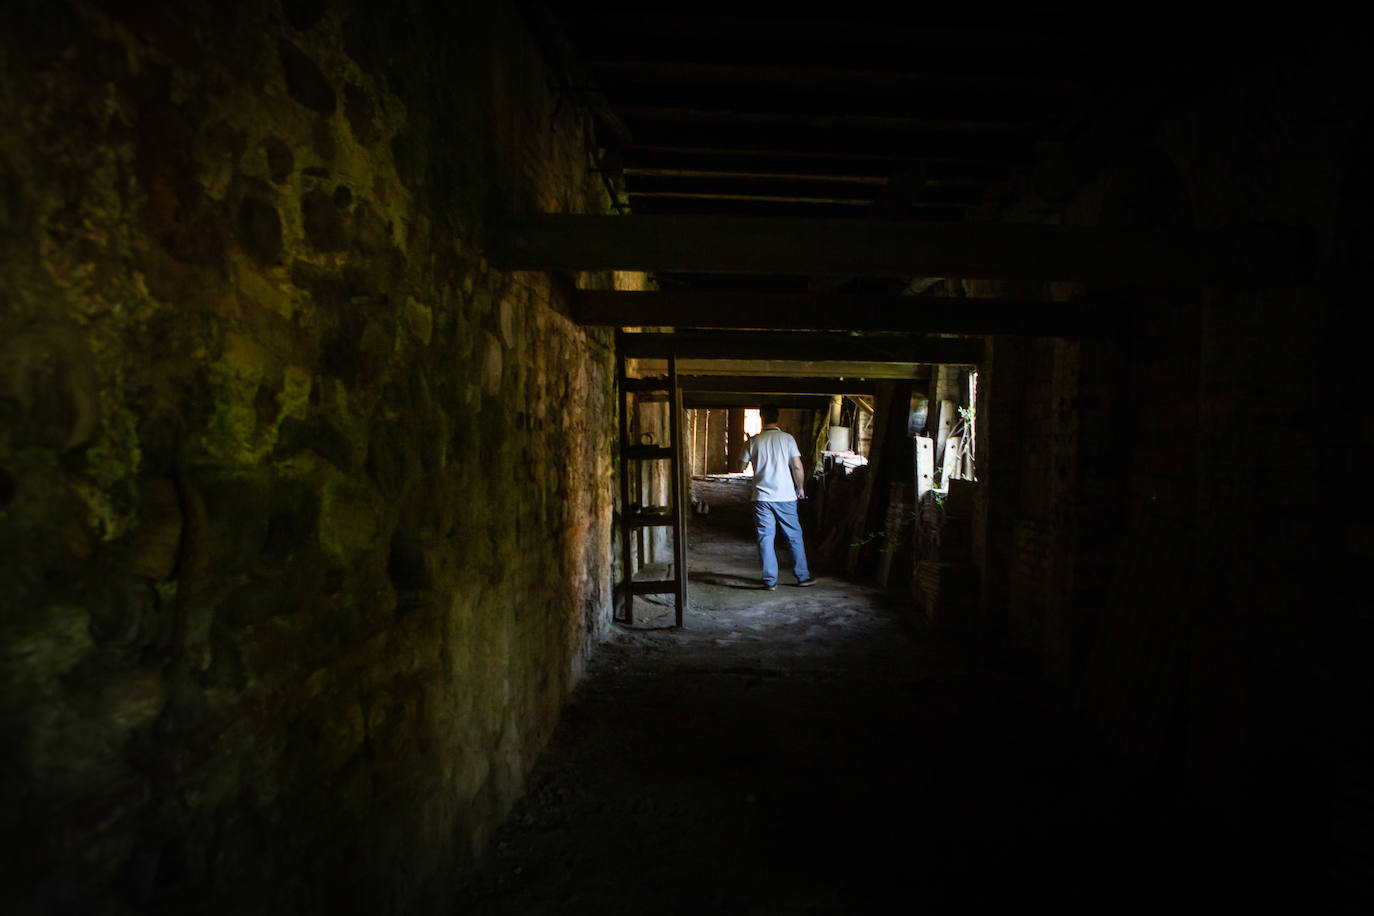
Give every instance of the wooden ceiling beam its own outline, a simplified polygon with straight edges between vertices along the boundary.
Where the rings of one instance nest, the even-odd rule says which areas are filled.
[[[742,88],[778,90],[785,92],[810,91],[862,93],[884,92],[986,94],[1000,97],[1074,99],[1086,92],[1083,82],[1060,78],[905,71],[880,67],[849,68],[813,66],[762,66],[752,63],[716,63],[688,61],[604,59],[589,63],[599,82],[618,91],[630,87],[656,87],[675,86],[723,88],[733,92]]]
[[[667,42],[694,45],[715,43],[748,46],[762,52],[767,48],[815,45],[834,49],[863,48],[873,52],[886,48],[908,59],[915,48],[959,56],[972,52],[985,59],[999,54],[1068,55],[1081,60],[1109,60],[1126,49],[1146,47],[1147,40],[1157,36],[1120,30],[1083,32],[1081,15],[1074,19],[1075,30],[990,27],[986,24],[912,21],[911,17],[755,17],[732,15],[678,14],[619,10],[614,16],[585,22],[585,36],[604,36],[598,47],[622,48]],[[604,59],[608,54],[589,51],[589,57]],[[700,61],[704,55],[696,54],[691,59]]]
[[[752,375],[678,375],[679,387],[685,391],[702,392],[743,392],[755,395],[776,394],[801,394],[830,396],[836,394],[873,394],[876,390],[876,381],[872,379],[824,377],[787,377]]]
[[[762,200],[803,200],[817,202],[871,203],[885,185],[880,179],[865,183],[822,179],[746,178],[723,176],[670,176],[632,175],[627,177],[627,192],[632,195],[676,196]],[[944,184],[923,182],[919,190],[918,201],[924,203],[969,206],[982,203],[982,186],[975,183]]]
[[[630,145],[623,149],[623,170],[628,175],[703,177],[774,178],[796,180],[812,179],[856,183],[884,183],[902,161],[921,162],[931,183],[941,181],[987,183],[1004,181],[1014,176],[1016,170],[1008,164],[994,161],[903,157],[898,154],[884,155],[827,156],[798,153],[738,153],[667,149]]]
[[[899,127],[810,126],[793,124],[729,123],[714,120],[684,121],[646,119],[629,121],[628,126],[638,146],[665,150],[850,157],[877,156],[893,159],[946,159],[1026,165],[1034,160],[1035,146],[1033,138],[1017,134],[927,130]]]
[[[884,107],[876,111],[863,113],[850,110],[822,111],[812,107],[795,111],[745,110],[738,107],[721,108],[652,106],[636,107],[617,105],[616,112],[628,123],[635,125],[657,124],[725,127],[804,130],[920,133],[956,136],[971,135],[998,141],[1024,140],[1023,120],[978,119],[967,116],[942,118],[907,114]]]
[[[929,364],[859,360],[846,361],[830,359],[819,361],[747,358],[732,359],[712,358],[678,358],[677,363],[678,371],[695,377],[712,376],[766,376],[776,378],[812,378],[921,380],[929,377]],[[635,358],[632,364],[639,376],[663,376],[667,374],[667,358]]]
[[[778,219],[707,216],[605,216],[557,214],[513,219],[489,227],[489,256],[500,268],[520,270],[626,270],[793,274],[819,276],[906,278],[924,276],[1169,285],[1220,282],[1241,286],[1296,285],[1310,282],[1315,266],[1315,245],[1310,229],[1279,226],[1255,226],[1229,232],[1188,232],[1038,224],[934,223],[881,220]]]
[[[757,408],[763,405],[764,398],[755,393],[741,392],[692,391],[683,393],[683,407],[695,409]],[[820,409],[828,406],[830,402],[829,396],[821,396],[801,394],[769,394],[764,396],[769,404],[780,408],[803,409]]]
[[[847,201],[752,199],[735,199],[719,197],[664,196],[629,194],[630,211],[636,215],[661,216],[677,214],[748,218],[825,219],[852,221],[870,216],[873,204],[866,200]],[[959,222],[965,219],[970,208],[958,205],[930,204],[917,201],[909,205],[906,212],[927,222]]]
[[[874,336],[862,337],[840,333],[754,332],[722,332],[622,332],[617,337],[617,347],[626,357],[638,359],[665,359],[671,355],[681,359],[782,360],[824,363],[828,361],[924,364],[976,364],[981,358],[983,345],[980,339],[910,335]],[[847,377],[861,374],[845,371]],[[812,375],[828,374],[813,371]]]
[[[570,306],[574,319],[581,324],[626,327],[649,327],[896,332],[1077,337],[1099,336],[1111,330],[1111,310],[1081,302],[835,294],[820,295],[782,293],[669,291],[631,292],[579,290]]]

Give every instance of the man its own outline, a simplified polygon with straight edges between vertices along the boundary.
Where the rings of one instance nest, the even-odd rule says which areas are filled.
[[[794,558],[794,569],[798,586],[811,586],[815,581],[809,572],[797,510],[797,500],[804,497],[804,471],[798,447],[793,437],[778,428],[779,409],[770,405],[761,407],[762,431],[747,441],[739,462],[740,472],[752,463],[754,470],[752,494],[764,589],[775,590],[778,577],[778,563],[774,548],[775,530],[780,527],[788,541]]]

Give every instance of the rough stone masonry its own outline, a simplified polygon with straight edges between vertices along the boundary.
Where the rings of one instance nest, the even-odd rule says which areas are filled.
[[[0,547],[0,867],[8,912],[126,912],[208,906],[219,912],[393,912],[441,899],[515,798],[595,637],[609,622],[613,370],[609,336],[573,326],[546,278],[493,271],[481,253],[482,218],[488,211],[605,212],[607,197],[588,167],[586,117],[553,94],[543,61],[512,15],[483,3],[338,6],[310,0],[172,4],[32,0],[7,6],[0,42]]]

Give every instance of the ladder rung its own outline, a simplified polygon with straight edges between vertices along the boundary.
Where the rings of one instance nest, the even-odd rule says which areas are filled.
[[[670,459],[674,457],[675,450],[669,446],[643,445],[624,446],[622,453],[628,459]]]
[[[650,378],[624,378],[624,390],[629,391],[671,391],[669,381],[666,377],[654,377]]]
[[[631,593],[637,595],[672,594],[677,591],[677,579],[661,580],[631,582]]]
[[[633,527],[653,527],[672,526],[675,521],[674,515],[670,513],[634,513],[627,516],[628,523]]]

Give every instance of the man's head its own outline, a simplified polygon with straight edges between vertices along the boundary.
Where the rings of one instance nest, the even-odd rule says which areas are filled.
[[[760,415],[761,419],[764,424],[777,424],[779,417],[779,407],[772,405],[765,405],[760,408]]]

